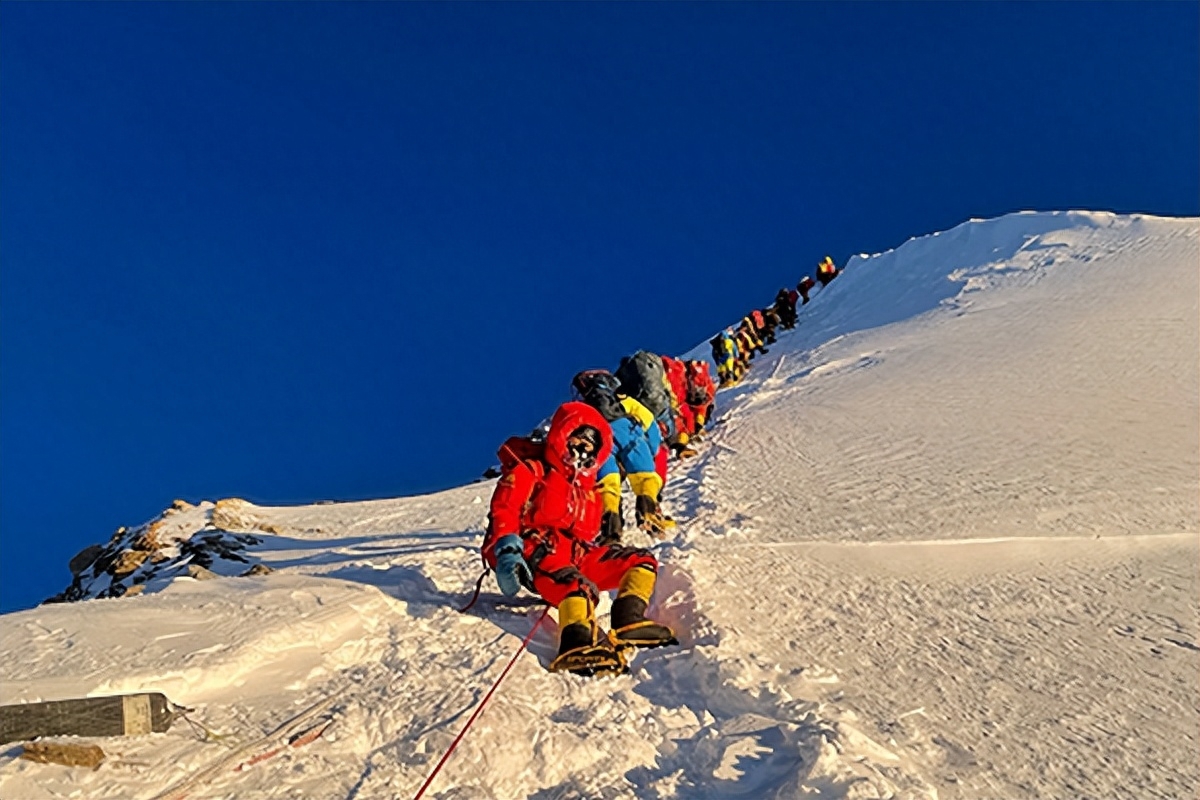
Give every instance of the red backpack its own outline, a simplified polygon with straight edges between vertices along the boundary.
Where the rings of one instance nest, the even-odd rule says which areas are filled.
[[[527,436],[511,436],[503,444],[496,453],[501,463],[501,477],[509,474],[521,464],[527,464],[537,477],[541,477],[543,473],[543,462],[545,451],[545,442],[535,440]]]

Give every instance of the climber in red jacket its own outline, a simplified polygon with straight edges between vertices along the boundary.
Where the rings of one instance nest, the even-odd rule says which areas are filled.
[[[704,429],[705,425],[711,421],[716,391],[716,386],[710,373],[708,362],[700,360],[687,361],[686,367],[687,385],[687,403],[692,410],[695,421],[695,435],[699,437]]]
[[[495,571],[502,593],[512,597],[525,585],[558,609],[560,636],[559,653],[550,669],[586,674],[621,671],[625,664],[619,650],[626,647],[652,647],[676,643],[671,629],[644,617],[656,583],[657,560],[647,549],[595,545],[604,506],[594,488],[596,474],[612,449],[612,435],[608,424],[598,410],[582,402],[567,402],[556,410],[543,444],[513,436],[499,451],[503,471],[491,501],[489,526],[482,548],[484,559]],[[600,591],[618,590],[611,611],[611,634],[604,634],[595,621],[595,610]]]
[[[801,305],[807,304],[810,300],[809,292],[816,286],[814,279],[810,276],[805,275],[798,283],[796,287],[802,299]]]
[[[690,439],[695,435],[696,425],[693,409],[687,404],[687,393],[688,383],[685,362],[667,356],[662,356],[664,371],[672,394],[672,412],[675,418],[676,434],[667,443],[678,458],[689,458],[696,455],[696,450],[689,445]]]

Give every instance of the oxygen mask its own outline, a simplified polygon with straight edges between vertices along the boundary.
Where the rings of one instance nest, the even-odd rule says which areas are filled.
[[[571,433],[566,442],[567,463],[577,470],[585,470],[595,466],[597,453],[599,446],[599,434],[595,428],[584,426]]]

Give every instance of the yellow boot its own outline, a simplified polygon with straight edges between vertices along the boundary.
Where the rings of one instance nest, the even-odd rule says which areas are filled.
[[[617,598],[613,601],[611,612],[612,637],[619,648],[638,647],[648,648],[679,644],[670,628],[645,617],[645,613],[657,579],[654,572],[644,567],[635,567],[627,572],[621,580]]]
[[[660,505],[656,498],[660,496],[663,488],[662,479],[653,471],[643,473],[631,473],[628,477],[630,486],[636,495],[635,510],[635,517],[639,528],[657,538],[664,538],[675,525],[674,520],[662,513]]]
[[[663,513],[660,505],[654,497],[647,495],[638,495],[636,499],[635,514],[639,528],[654,537],[661,539],[666,537],[670,531],[676,528],[676,522],[671,518]]]
[[[627,664],[609,637],[601,634],[594,620],[594,608],[590,600],[582,595],[571,595],[562,601],[558,608],[560,636],[559,654],[548,668],[551,672],[564,671],[586,676],[601,674],[619,674],[628,671]]]

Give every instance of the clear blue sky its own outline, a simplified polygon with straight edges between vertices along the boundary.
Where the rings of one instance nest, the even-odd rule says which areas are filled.
[[[150,518],[173,501],[239,496],[264,504],[399,496],[462,484],[480,475],[505,435],[526,431],[563,400],[576,369],[609,366],[636,348],[678,353],[793,283],[827,252],[840,261],[974,218],[1020,210],[1081,208],[1180,215],[1200,214],[1200,3],[610,3],[2,3],[0,14],[0,608],[29,607],[68,585],[67,559],[84,546]]]

